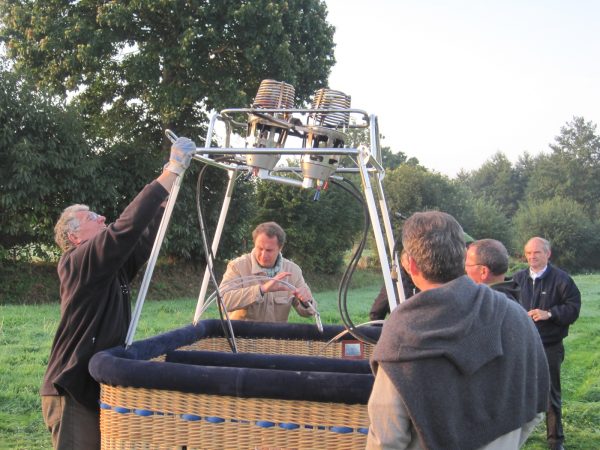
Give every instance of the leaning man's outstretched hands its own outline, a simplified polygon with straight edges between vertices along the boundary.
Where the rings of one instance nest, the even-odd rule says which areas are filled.
[[[196,150],[196,145],[190,138],[180,137],[172,144],[169,161],[166,167],[167,170],[181,176],[189,166],[192,158]]]

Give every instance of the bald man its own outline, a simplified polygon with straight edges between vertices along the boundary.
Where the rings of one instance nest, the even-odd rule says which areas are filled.
[[[540,334],[549,365],[551,386],[549,407],[546,415],[547,435],[548,448],[555,450],[563,450],[564,436],[561,415],[561,395],[560,372],[561,364],[564,359],[564,351],[563,340],[568,334],[569,326],[576,321],[579,315],[581,304],[581,295],[572,278],[565,272],[555,267],[549,263],[551,252],[550,242],[540,237],[532,237],[524,247],[524,254],[530,267],[516,273],[513,278],[520,285],[520,303],[527,310],[530,317],[534,322]]]

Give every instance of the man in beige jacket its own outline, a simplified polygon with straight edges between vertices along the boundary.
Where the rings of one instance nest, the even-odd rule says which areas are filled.
[[[284,230],[275,222],[266,222],[257,226],[252,234],[254,243],[253,251],[239,257],[229,263],[221,283],[221,288],[228,287],[223,294],[223,299],[231,320],[245,320],[271,322],[286,322],[292,305],[302,317],[314,316],[316,303],[298,265],[282,257],[281,253],[286,237]],[[263,278],[256,282],[256,276],[270,277],[269,281]]]

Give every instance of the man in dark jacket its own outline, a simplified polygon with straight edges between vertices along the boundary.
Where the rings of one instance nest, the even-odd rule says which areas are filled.
[[[517,272],[513,277],[520,287],[520,302],[536,325],[544,346],[549,366],[551,383],[550,402],[546,417],[547,437],[549,448],[557,450],[563,449],[564,435],[562,427],[561,410],[561,393],[560,372],[561,364],[564,359],[564,351],[563,340],[568,334],[569,325],[575,322],[579,315],[581,304],[581,295],[572,278],[565,272],[549,264],[551,253],[550,242],[540,237],[532,237],[524,247],[525,256],[529,264],[529,268]]]
[[[88,362],[96,352],[124,343],[131,315],[130,294],[130,282],[149,256],[163,214],[165,203],[175,181],[187,168],[196,149],[194,142],[186,138],[179,138],[172,146],[169,162],[159,177],[145,187],[127,207],[115,222],[106,226],[105,217],[90,211],[86,205],[73,205],[65,209],[55,227],[55,239],[63,253],[58,265],[61,301],[61,318],[52,346],[47,369],[41,389],[43,418],[51,433],[54,449],[100,449],[99,408],[99,385],[88,373]]]
[[[390,311],[390,308],[387,293],[385,285],[384,285],[375,299],[369,313],[370,320],[384,320],[387,315]],[[405,266],[407,263],[407,255],[403,249],[400,256],[400,273],[404,294],[404,298],[407,299],[419,292],[406,270]]]
[[[503,293],[512,300],[517,301],[519,296],[519,287],[511,278],[506,278],[509,262],[509,257],[508,252],[503,244],[499,241],[492,239],[482,239],[473,242],[467,249],[465,264],[465,270],[467,274],[475,283],[488,285],[493,289]]]
[[[486,286],[476,284],[464,274],[465,244],[462,229],[454,217],[441,212],[431,211],[415,214],[404,223],[402,235],[404,248],[409,256],[409,271],[415,284],[422,291],[395,308],[383,326],[381,337],[374,350],[371,363],[376,376],[368,407],[370,420],[367,448],[483,450],[514,448],[521,446],[546,409],[549,389],[548,369],[541,341],[533,324],[518,304]]]
[[[370,310],[369,315],[371,321],[380,320],[384,320],[386,316],[390,313],[390,308],[386,288],[384,285],[375,299]],[[400,273],[404,294],[404,298],[405,300],[420,292],[413,282],[407,271],[407,257],[406,252],[402,250],[400,258]],[[474,238],[465,232],[464,237],[466,248],[468,249],[471,244],[475,242]],[[395,249],[398,243],[395,243]]]

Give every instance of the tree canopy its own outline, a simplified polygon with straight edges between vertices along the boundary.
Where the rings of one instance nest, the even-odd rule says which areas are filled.
[[[480,198],[485,198],[492,202],[506,214],[510,216],[514,215],[518,208],[518,203],[523,197],[525,185],[519,172],[502,152],[498,152],[490,158],[479,168],[464,177],[464,181],[475,195]]]
[[[84,142],[73,155],[86,151],[90,159],[83,173],[90,173],[98,195],[110,194],[111,201],[97,201],[109,218],[114,218],[145,183],[154,178],[164,163],[170,144],[163,134],[169,127],[179,135],[191,137],[201,146],[208,112],[222,108],[249,106],[262,79],[271,78],[288,82],[294,86],[299,107],[318,88],[325,86],[334,60],[333,28],[326,20],[327,10],[324,2],[317,0],[261,0],[204,2],[175,0],[161,2],[47,1],[12,1],[0,2],[0,40],[13,64],[15,73],[24,73],[48,95],[70,100],[68,109],[76,112],[80,120],[73,118],[72,137]],[[184,257],[193,257],[200,252],[198,235],[183,236],[196,225],[193,176],[199,172],[193,167],[186,177],[167,241],[168,248]],[[44,158],[59,158],[44,131],[38,129],[37,139],[43,144],[36,151]],[[217,195],[222,191],[225,176],[207,176],[207,192]],[[76,199],[63,189],[64,196],[53,204],[64,208]],[[243,232],[234,226],[222,241],[228,242]],[[44,224],[46,234],[56,216],[54,211]],[[245,211],[235,199],[231,209]],[[39,177],[31,165],[29,175]],[[1,153],[14,151],[2,146]]]
[[[295,86],[298,98],[305,101],[316,89],[325,85],[329,72],[335,61],[333,55],[333,27],[326,23],[326,5],[318,0],[256,0],[248,1],[226,0],[215,2],[177,0],[160,2],[59,1],[4,1],[0,11],[3,24],[0,34],[17,69],[27,69],[35,79],[59,94],[75,93],[90,116],[104,115],[110,124],[129,117],[128,124],[143,123],[148,127],[171,128],[190,134],[205,122],[207,110],[248,106],[261,80],[267,78],[282,79]]]
[[[109,184],[94,179],[100,162],[83,136],[76,110],[68,108],[48,94],[37,90],[30,81],[4,68],[0,72],[0,246],[5,248],[32,243],[46,244],[53,243],[52,232],[54,222],[67,203],[101,203],[114,194]]]
[[[586,208],[590,216],[598,219],[600,196],[600,136],[596,134],[596,125],[591,122],[586,122],[583,117],[576,117],[561,128],[561,132],[550,145],[551,153],[546,155],[541,155],[537,160],[526,190],[527,198],[531,200],[551,199],[558,196],[575,201]]]

